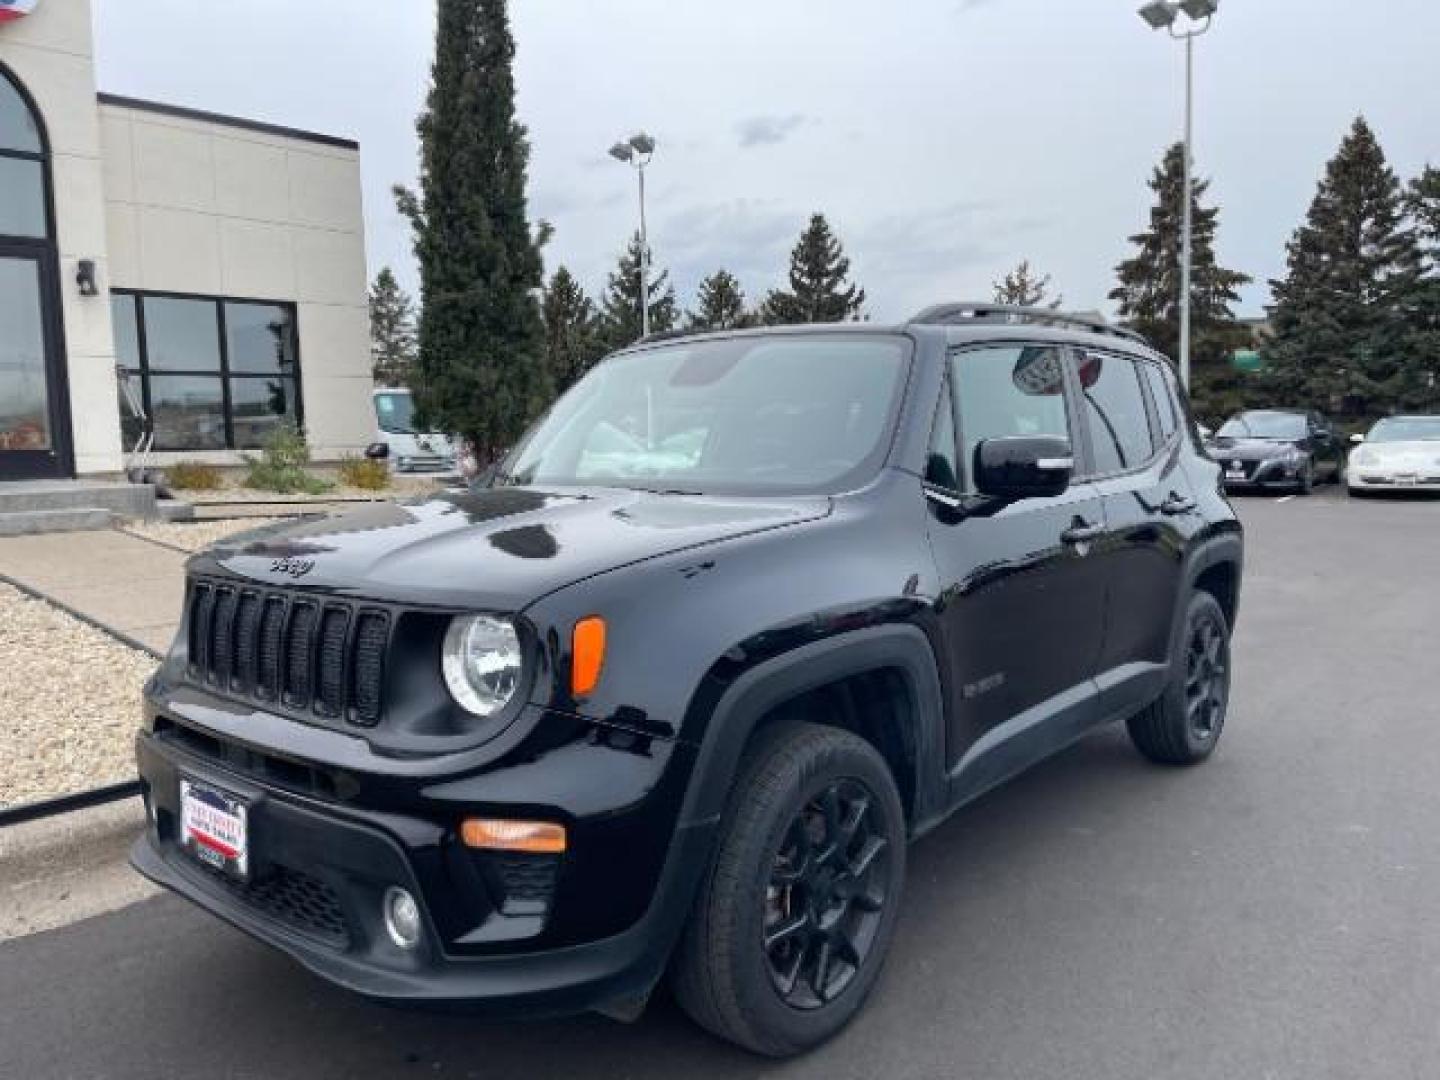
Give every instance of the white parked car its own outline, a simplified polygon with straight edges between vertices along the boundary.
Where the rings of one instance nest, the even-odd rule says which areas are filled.
[[[416,431],[414,421],[415,408],[411,393],[408,389],[378,388],[373,392],[379,442],[388,448],[387,459],[395,470],[402,472],[428,470],[450,471],[456,468],[456,445],[451,436],[441,433]]]
[[[1361,494],[1373,491],[1416,490],[1440,491],[1440,416],[1400,416],[1379,420],[1366,436],[1352,435],[1352,441],[1358,445],[1350,452],[1347,477],[1350,494]]]

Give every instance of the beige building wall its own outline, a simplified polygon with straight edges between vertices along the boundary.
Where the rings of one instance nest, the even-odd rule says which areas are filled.
[[[182,115],[102,96],[98,114],[111,285],[120,288],[296,303],[305,425],[316,457],[323,459],[361,451],[374,437],[368,333],[367,280],[358,149],[325,141],[257,130],[239,123]],[[189,452],[159,457],[232,462],[238,454]]]
[[[67,357],[68,391],[76,470],[80,473],[114,472],[123,467],[110,308],[106,287],[110,280],[99,117],[96,100],[89,0],[47,0],[28,17],[6,24],[0,38],[0,60],[15,74],[35,101],[47,133],[52,156],[56,237],[58,246],[64,346]],[[102,295],[82,298],[74,282],[79,259],[94,259]]]

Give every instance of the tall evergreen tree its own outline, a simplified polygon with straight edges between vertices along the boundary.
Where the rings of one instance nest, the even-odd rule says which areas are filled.
[[[1417,331],[1417,358],[1406,394],[1405,408],[1428,412],[1440,412],[1440,168],[1429,166],[1412,181],[1408,194],[1409,210],[1417,228],[1425,259],[1423,276],[1418,283],[1412,315]]]
[[[1001,280],[994,283],[994,302],[998,304],[1028,307],[1046,305],[1052,309],[1058,309],[1063,302],[1063,297],[1057,295],[1053,300],[1048,299],[1052,278],[1049,274],[1041,275],[1033,270],[1028,260],[1023,260]]]
[[[720,330],[742,328],[754,325],[754,316],[747,308],[744,293],[737,278],[727,270],[721,268],[703,280],[697,289],[697,308],[689,317],[689,328],[697,330]]]
[[[1137,253],[1117,266],[1118,285],[1108,296],[1117,303],[1120,320],[1146,337],[1158,350],[1179,361],[1184,199],[1184,146],[1178,143],[1169,148],[1147,184],[1155,194],[1148,229],[1129,238]],[[1238,289],[1252,280],[1248,275],[1219,266],[1214,250],[1220,209],[1200,205],[1211,183],[1207,179],[1195,178],[1192,193],[1191,390],[1198,414],[1215,418],[1247,404],[1246,377],[1234,371],[1229,359],[1234,350],[1249,343],[1250,333],[1236,322],[1231,306],[1239,300]]]
[[[1276,304],[1272,320],[1275,338],[1266,355],[1276,387],[1297,403],[1332,409],[1354,416],[1377,415],[1397,406],[1415,391],[1417,340],[1410,313],[1421,278],[1422,255],[1415,233],[1406,220],[1401,186],[1367,122],[1359,116],[1328,166],[1305,220],[1288,243],[1288,276],[1271,284]]]
[[[762,320],[771,325],[855,321],[861,320],[866,294],[862,288],[849,282],[850,261],[823,214],[814,213],[791,254],[788,284],[789,290],[772,290],[762,306]]]
[[[547,353],[551,381],[557,394],[565,392],[599,360],[605,351],[599,335],[599,317],[594,304],[568,269],[562,265],[553,274],[546,290],[542,307],[545,326]]]
[[[458,432],[470,440],[482,464],[497,460],[548,398],[544,330],[537,296],[543,280],[539,249],[528,222],[525,188],[529,151],[526,129],[515,119],[513,65],[515,50],[505,0],[439,0],[435,56],[427,108],[417,123],[421,146],[420,193],[396,189],[397,205],[412,221],[423,287],[418,355],[411,383],[425,427]]]
[[[415,360],[416,350],[416,335],[414,305],[411,298],[400,286],[389,266],[381,268],[373,283],[369,295],[369,308],[373,378],[378,385],[403,386]]]
[[[630,345],[643,335],[643,324],[641,302],[641,264],[643,248],[639,232],[632,236],[616,267],[609,277],[601,308],[601,337],[607,349],[618,349]],[[658,333],[675,329],[678,319],[678,308],[673,287],[670,283],[668,269],[656,272],[652,259],[649,292],[651,332]]]

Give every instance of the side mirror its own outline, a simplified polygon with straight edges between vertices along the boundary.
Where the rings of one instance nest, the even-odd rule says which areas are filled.
[[[372,460],[387,460],[390,454],[390,449],[387,443],[383,442],[375,442],[368,445],[365,451],[365,458]]]
[[[1358,433],[1350,435],[1349,441],[1355,445],[1359,445],[1365,441],[1365,435]]]
[[[982,440],[975,448],[973,466],[976,489],[980,494],[1010,502],[1026,499],[1058,496],[1068,489],[1074,470],[1074,460],[1070,443],[1064,439],[1048,436],[1013,436]]]

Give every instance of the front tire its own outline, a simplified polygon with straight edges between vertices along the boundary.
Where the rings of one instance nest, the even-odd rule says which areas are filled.
[[[1213,594],[1201,591],[1191,595],[1176,652],[1171,658],[1171,679],[1160,699],[1127,721],[1127,729],[1136,748],[1147,758],[1161,764],[1187,766],[1203,761],[1213,752],[1223,729],[1228,708],[1230,681],[1229,627],[1223,610]]]
[[[905,821],[899,794],[886,762],[869,743],[846,731],[809,724],[786,724],[762,732],[744,760],[722,824],[718,849],[674,961],[674,988],[681,1006],[703,1028],[759,1054],[780,1058],[811,1049],[840,1031],[862,1006],[879,975],[895,929],[905,870]]]

